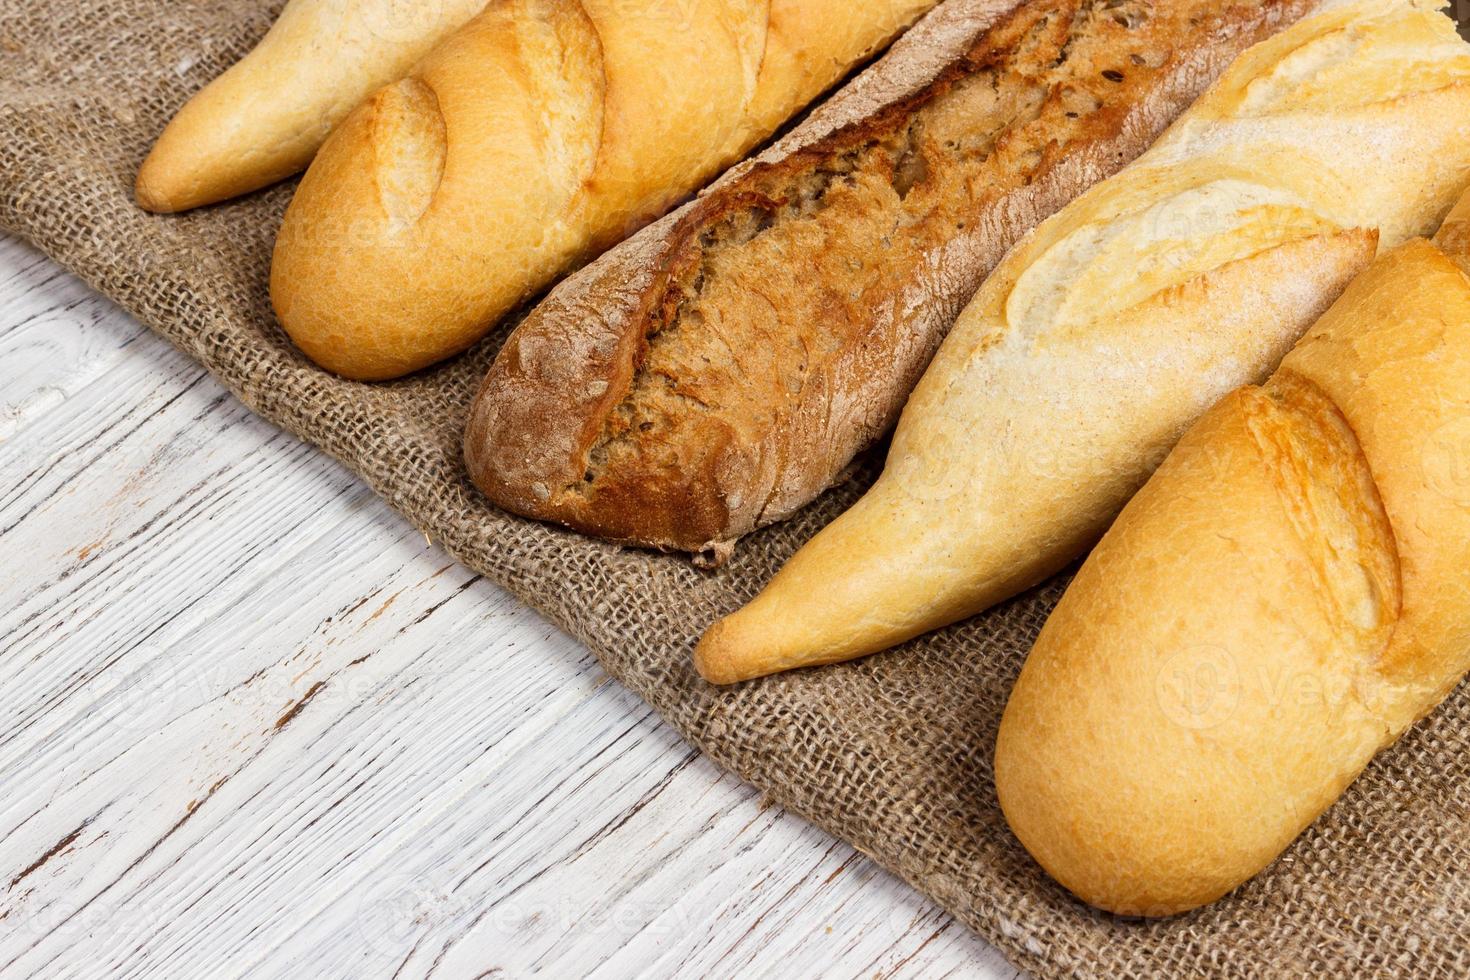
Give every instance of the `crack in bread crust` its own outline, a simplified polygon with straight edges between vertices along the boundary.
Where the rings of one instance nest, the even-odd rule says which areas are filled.
[[[1314,593],[1344,639],[1352,639],[1355,653],[1363,665],[1375,665],[1387,649],[1402,609],[1402,572],[1396,539],[1368,460],[1346,416],[1326,391],[1304,375],[1283,368],[1261,389],[1247,389],[1248,426],[1279,493],[1282,507],[1320,586]]]

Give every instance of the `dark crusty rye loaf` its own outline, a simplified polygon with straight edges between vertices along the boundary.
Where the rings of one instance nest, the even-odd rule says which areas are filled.
[[[1136,156],[1245,48],[1319,6],[1314,0],[1033,0],[1027,3],[949,0],[900,40],[886,56],[771,150],[734,170],[698,199],[639,234],[559,286],[511,335],[485,379],[470,416],[464,451],[473,481],[500,507],[614,540],[697,553],[706,562],[722,562],[740,536],[792,513],[839,479],[855,455],[887,431],[956,315],[1007,249],[1035,224]]]

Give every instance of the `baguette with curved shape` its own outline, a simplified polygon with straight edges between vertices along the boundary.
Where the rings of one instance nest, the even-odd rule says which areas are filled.
[[[1434,229],[1470,176],[1470,50],[1434,1],[1360,0],[1335,4],[1246,52],[1147,154],[1043,224],[1008,255],[960,318],[903,411],[882,476],[866,496],[808,543],[750,605],[713,626],[697,647],[696,664],[704,677],[720,683],[868,654],[978,612],[1059,571],[1091,545],[1189,424],[1225,393],[1264,376],[1372,257],[1376,235],[1389,246]]]
[[[175,212],[214,203],[270,185],[305,168],[330,132],[358,103],[382,86],[403,76],[418,59],[484,7],[485,0],[291,0],[261,42],[244,58],[194,96],[170,122],[144,162],[137,176],[135,195],[140,206],[153,212]]]
[[[1316,0],[1179,0],[1165,5],[1133,0],[951,0],[931,12],[853,85],[751,166],[733,172],[676,215],[649,227],[559,285],[519,326],[503,346],[473,405],[464,443],[471,478],[501,507],[611,539],[697,553],[697,561],[717,565],[745,533],[788,516],[842,477],[854,455],[888,431],[949,326],[1008,248],[1036,223],[1140,154],[1242,50],[1313,9]]]
[[[1267,384],[1231,393],[1191,428],[1086,561],[1039,636],[1004,713],[994,762],[1000,803],[1014,832],[1043,867],[1084,901],[1118,913],[1169,915],[1215,900],[1264,868],[1339,796],[1371,759],[1437,705],[1470,667],[1470,467],[1470,277],[1431,243],[1416,239],[1375,262],[1298,344]]]
[[[277,240],[271,274],[272,301],[286,333],[318,364],[349,378],[382,379],[403,375],[463,350],[487,333],[499,318],[571,266],[636,230],[739,157],[933,4],[934,0],[682,0],[678,3],[608,0],[494,0],[486,10],[436,49],[403,80],[378,92],[335,131],[298,187]]]

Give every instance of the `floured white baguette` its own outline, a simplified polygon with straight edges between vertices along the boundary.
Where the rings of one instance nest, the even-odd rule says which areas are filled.
[[[1470,49],[1433,0],[1341,1],[1251,49],[1139,160],[1044,223],[1008,255],[962,315],[903,411],[883,475],[865,497],[805,546],[750,605],[711,627],[696,650],[696,666],[711,681],[725,682],[872,653],[984,609],[1058,571],[1093,543],[1190,422],[1230,389],[1262,378],[1374,254],[1376,240],[1391,245],[1434,229],[1470,176]]]
[[[383,85],[400,78],[441,39],[461,26],[485,5],[485,0],[291,0],[263,40],[244,58],[188,101],[165,129],[139,171],[134,192],[140,205],[151,212],[174,212],[217,202],[264,187],[304,169],[334,126],[363,99]]]
[[[1091,553],[1042,631],[1009,701],[999,732],[994,769],[1000,803],[1013,830],[1041,865],[1086,902],[1123,914],[1168,915],[1213,901],[1262,869],[1339,796],[1373,756],[1439,703],[1470,666],[1470,477],[1464,454],[1470,435],[1470,275],[1470,242],[1459,220],[1448,224],[1435,244],[1413,240],[1375,262],[1296,346],[1266,385],[1235,390],[1192,427]]]

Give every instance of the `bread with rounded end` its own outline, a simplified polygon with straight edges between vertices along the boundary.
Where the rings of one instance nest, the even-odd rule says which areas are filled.
[[[1174,914],[1214,900],[1263,869],[1338,797],[1370,760],[1440,701],[1470,667],[1470,487],[1464,450],[1470,443],[1470,276],[1433,244],[1415,239],[1377,261],[1309,332],[1265,385],[1232,392],[1193,426],[1092,552],[1044,627],[1014,689],[1000,728],[995,769],[1000,803],[1014,832],[1042,866],[1083,900],[1114,912],[1144,915]]]
[[[290,0],[262,41],[245,57],[189,100],[164,130],[137,174],[135,193],[139,205],[153,212],[175,212],[214,203],[267,186],[304,169],[334,126],[377,88],[399,78],[440,40],[464,24],[486,4],[481,0]]]

